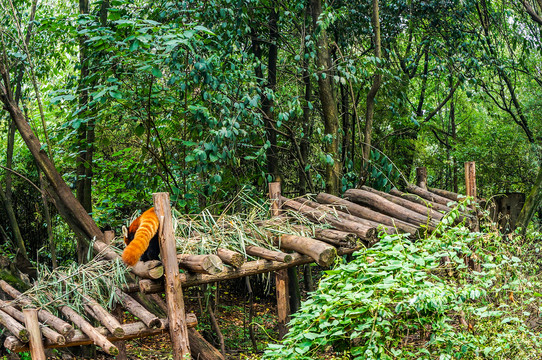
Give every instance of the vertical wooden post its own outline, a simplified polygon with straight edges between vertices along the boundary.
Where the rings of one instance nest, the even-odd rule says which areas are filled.
[[[174,360],[191,359],[183,294],[181,285],[177,260],[175,240],[171,215],[171,211],[168,193],[154,193],[153,199],[156,215],[160,221],[159,234],[160,253],[165,273],[165,290],[168,313],[170,337],[171,337]]]
[[[288,271],[286,268],[275,272],[277,306],[279,339],[282,339],[288,331],[287,324],[289,320],[290,310],[289,302]],[[269,183],[269,194],[271,202],[271,216],[278,216],[280,213],[280,206],[281,186],[280,182]]]
[[[32,360],[46,360],[42,339],[42,335],[39,326],[37,311],[37,309],[23,309],[23,313],[25,322],[25,326],[29,333],[29,344],[31,355]]]
[[[473,161],[469,162],[465,162],[465,173],[466,191],[466,195],[473,197],[475,200],[477,195],[476,192],[476,180],[475,163],[476,162]]]
[[[417,167],[416,170],[416,185],[424,189],[427,189],[427,171],[426,167]]]

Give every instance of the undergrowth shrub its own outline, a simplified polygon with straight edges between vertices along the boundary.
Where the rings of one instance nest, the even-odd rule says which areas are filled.
[[[542,358],[542,339],[538,329],[542,292],[537,263],[523,261],[524,251],[533,247],[519,237],[511,236],[503,238],[496,229],[483,232],[470,232],[468,228],[462,224],[454,226],[443,225],[429,238],[412,242],[402,235],[384,235],[376,246],[358,251],[351,262],[337,266],[322,279],[318,288],[301,307],[290,323],[290,331],[281,343],[269,345],[262,359],[528,359]],[[450,217],[442,223],[452,223]]]

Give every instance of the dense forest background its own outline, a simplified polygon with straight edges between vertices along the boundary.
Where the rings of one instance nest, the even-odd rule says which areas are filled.
[[[157,2],[113,0],[69,2],[1,0],[0,29],[1,97],[6,109],[17,103],[47,157],[100,229],[118,229],[134,212],[150,205],[152,192],[169,191],[176,208],[190,214],[208,207],[218,213],[243,189],[264,200],[267,182],[281,179],[284,193],[292,196],[324,190],[337,194],[362,183],[386,190],[413,180],[416,166],[427,166],[429,186],[463,192],[464,184],[463,162],[477,161],[478,195],[485,198],[504,192],[530,192],[534,187],[532,210],[538,206],[537,175],[540,171],[541,35],[540,1],[427,1],[307,1],[225,0]],[[0,226],[4,252],[13,253],[15,243],[21,256],[51,264],[76,258],[76,237],[50,202],[50,178],[30,151],[8,111],[0,111],[0,196]],[[84,246],[79,244],[80,260]]]

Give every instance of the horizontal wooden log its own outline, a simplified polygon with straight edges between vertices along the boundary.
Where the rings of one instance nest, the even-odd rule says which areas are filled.
[[[53,328],[67,339],[70,339],[74,334],[74,330],[73,326],[69,324],[65,321],[57,317],[46,310],[42,309],[38,311],[38,319],[45,325],[49,326]],[[3,280],[0,280],[0,288],[15,300],[15,302],[23,306],[32,306],[31,300],[27,297],[23,295],[17,290]]]
[[[278,261],[287,263],[292,261],[292,254],[272,250],[263,248],[256,246],[247,246],[245,249],[246,253],[251,256],[260,257],[267,260]]]
[[[128,268],[132,273],[142,278],[154,279],[158,279],[162,277],[164,273],[163,267],[160,261],[156,260],[153,260],[145,262],[140,261],[133,266]],[[94,251],[98,253],[105,258],[114,261],[122,258],[110,248],[110,246],[101,241],[93,241],[93,247]]]
[[[285,269],[291,267],[310,263],[315,261],[310,256],[294,253],[291,262],[287,263],[275,261],[263,260],[251,261],[247,262],[237,269],[227,269],[223,272],[215,275],[199,274],[192,274],[188,273],[180,274],[181,284],[184,288],[221,281],[275,271]],[[164,292],[163,282],[158,282],[147,279],[142,279],[139,283],[139,290],[144,293],[153,293]],[[359,249],[359,248],[337,248],[337,255],[351,254]]]
[[[122,325],[123,330],[125,335],[121,337],[116,337],[103,327],[97,327],[96,330],[102,335],[112,342],[123,341],[157,335],[167,332],[169,326],[167,319],[160,319],[161,323],[165,325],[163,327],[152,329],[148,328],[144,323],[140,321]],[[93,340],[80,330],[76,330],[71,340],[64,344],[55,343],[49,339],[45,339],[44,346],[47,348],[54,348],[78,346],[93,344]],[[13,352],[20,352],[29,351],[28,344],[23,343],[13,336],[8,336],[3,345],[9,350]],[[194,328],[197,324],[197,320],[195,314],[186,314],[187,326],[189,328]]]
[[[417,203],[405,198],[397,194],[397,189],[392,189],[390,193],[379,191],[363,185],[360,189],[368,191],[381,196],[385,198],[385,199],[403,207],[416,212],[424,216],[428,216],[436,221],[440,221],[444,216],[444,214],[432,208],[427,207],[427,203],[423,204]],[[399,192],[400,195],[405,193]]]
[[[282,235],[276,239],[276,243],[280,244],[280,247],[286,249],[295,251],[309,256],[319,265],[323,267],[329,267],[334,263],[337,256],[337,249],[333,246],[324,242],[306,237],[294,235]]]
[[[10,305],[7,301],[0,300],[0,310],[2,310],[8,314],[16,320],[22,324],[25,322],[23,312]],[[41,330],[44,337],[56,343],[63,344],[66,342],[65,337],[57,332],[46,326],[40,323]]]
[[[341,247],[352,248],[360,246],[360,239],[356,234],[344,231],[332,229],[314,229],[309,237],[329,243],[337,247]]]
[[[380,212],[419,226],[427,226],[431,231],[436,228],[437,224],[430,219],[429,217],[425,216],[394,203],[377,194],[361,189],[349,189],[344,193],[344,197],[348,200],[373,208]]]
[[[293,200],[288,199],[283,197],[283,206],[294,210],[300,213],[316,223],[320,223],[329,224],[339,230],[355,233],[358,236],[368,244],[374,243],[377,239],[377,229],[374,227],[370,227],[359,223],[344,219],[338,218],[327,213],[313,208],[312,207]]]
[[[243,255],[235,251],[223,248],[218,248],[217,251],[217,256],[221,259],[223,263],[225,263],[234,267],[238,267],[242,265],[245,261],[245,259]]]
[[[198,273],[211,274],[216,274],[222,272],[224,268],[223,264],[219,257],[215,255],[198,255],[182,254],[178,254],[177,259],[179,263],[179,266],[187,270]]]
[[[366,226],[381,230],[383,229],[386,233],[391,234],[395,234],[395,229],[386,226],[382,224],[371,219],[367,219],[358,217],[336,208],[337,207],[330,206],[313,201],[309,199],[299,198],[298,201],[303,204],[328,214],[334,217],[338,217],[346,220]]]
[[[450,199],[450,201],[453,201],[460,202],[461,200],[466,198],[466,196],[453,192],[447,190],[429,187],[428,186],[428,190],[431,192],[446,198]]]
[[[152,329],[161,327],[161,323],[159,318],[155,315],[150,312],[146,309],[134,299],[130,296],[124,293],[121,290],[117,289],[115,291],[117,296],[118,296],[123,307],[124,307],[133,315],[140,319],[148,327]]]
[[[29,342],[29,333],[27,329],[20,323],[12,317],[5,312],[0,309],[0,324],[22,342]]]
[[[369,219],[382,224],[397,228],[402,232],[408,233],[415,237],[419,237],[418,227],[385,214],[372,210],[368,208],[330,194],[322,193],[317,195],[316,200],[321,203],[342,207],[351,214],[360,218]]]
[[[452,209],[442,204],[432,202],[429,200],[423,198],[416,194],[408,193],[400,191],[396,189],[392,189],[389,193],[393,195],[417,204],[426,208],[429,208],[442,214],[442,218],[446,212],[448,212]]]
[[[406,190],[411,193],[419,196],[433,203],[435,203],[440,204],[449,208],[448,203],[451,203],[450,199],[446,198],[434,193],[422,188],[412,184],[409,184]]]

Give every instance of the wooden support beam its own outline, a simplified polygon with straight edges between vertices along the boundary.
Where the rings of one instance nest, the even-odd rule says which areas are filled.
[[[169,330],[172,343],[172,348],[175,360],[180,360],[190,358],[190,350],[183,294],[180,278],[179,267],[177,261],[175,240],[171,215],[171,211],[168,193],[154,193],[153,200],[156,214],[160,220],[159,235],[160,252],[165,272],[165,283],[166,301],[168,308]]]
[[[248,276],[266,273],[291,267],[310,263],[315,261],[311,257],[293,252],[291,262],[287,263],[277,261],[261,260],[247,262],[237,269],[227,269],[223,272],[215,275],[199,274],[193,274],[185,273],[180,275],[180,277],[183,288],[195,286]],[[147,294],[164,292],[164,284],[161,282],[153,281],[149,279],[141,279],[138,287],[130,287],[125,290],[130,291],[140,291]],[[345,255],[350,254],[360,249],[359,247],[354,248],[337,248],[338,255]]]
[[[476,199],[477,195],[476,184],[476,174],[475,163],[476,162],[473,161],[469,162],[465,162],[465,171],[466,191],[466,195],[472,197]]]
[[[141,321],[122,325],[125,334],[122,338],[118,338],[112,335],[106,328],[102,327],[96,328],[97,332],[106,337],[109,341],[114,342],[130,340],[136,338],[141,338],[161,334],[168,331],[168,323],[167,319],[160,319],[161,323],[165,325],[165,327],[150,329]],[[74,335],[69,342],[62,344],[55,343],[49,339],[45,339],[45,348],[55,348],[79,346],[93,344],[93,340],[80,330],[75,330]],[[9,350],[15,352],[29,351],[29,347],[27,343],[22,342],[13,336],[8,336],[3,345]],[[187,314],[186,318],[188,327],[191,328],[197,326],[197,320],[194,314]]]
[[[279,340],[288,332],[287,324],[289,320],[290,311],[289,306],[289,281],[287,269],[275,270],[275,274],[276,296],[277,302],[278,324]],[[282,199],[281,194],[281,186],[280,182],[274,182],[269,184],[269,195],[271,203],[271,216],[276,217],[280,215],[280,211]]]
[[[29,333],[29,344],[31,356],[32,360],[46,360],[39,323],[37,313],[37,309],[33,308],[32,309],[28,308],[29,309],[23,309],[23,314],[25,322],[25,326]]]
[[[43,323],[54,328],[56,331],[65,336],[65,338],[69,340],[74,334],[74,329],[72,325],[71,325],[47,311],[42,309],[38,311],[38,319]],[[23,295],[17,290],[3,280],[0,280],[0,288],[10,296],[14,299],[16,299],[16,303],[20,304],[23,306],[32,306],[32,303],[30,299]]]

